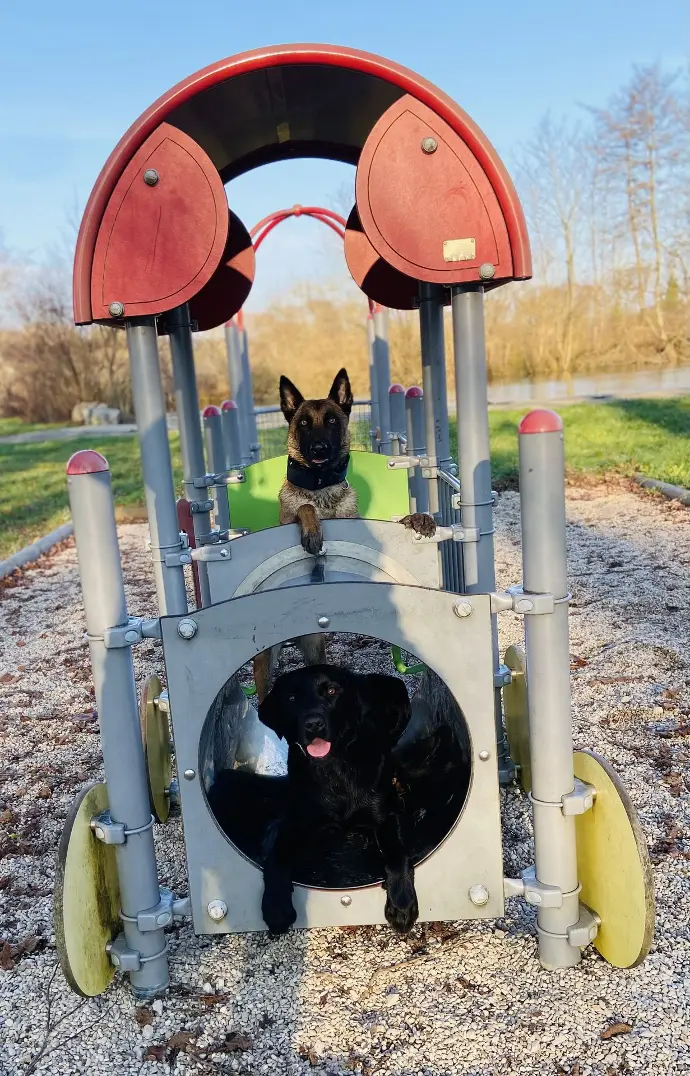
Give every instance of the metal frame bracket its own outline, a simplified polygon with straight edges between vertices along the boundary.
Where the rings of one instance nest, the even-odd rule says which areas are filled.
[[[120,933],[116,938],[105,947],[112,964],[122,972],[136,972],[141,970],[142,964],[157,960],[167,952],[167,942],[160,952],[145,957],[137,950],[130,948],[126,940],[124,933]]]
[[[536,868],[532,866],[523,871],[520,878],[504,878],[504,897],[520,896],[530,905],[542,908],[561,908],[563,903],[563,894],[560,887],[546,884],[539,881],[536,877]]]
[[[129,617],[127,625],[120,625],[104,629],[103,642],[106,649],[114,649],[130,647],[139,643],[145,638],[161,639],[159,618],[153,618]]]
[[[152,828],[155,819],[151,814],[149,822],[140,827],[128,829],[124,823],[113,821],[109,809],[91,818],[90,827],[96,839],[107,845],[124,845],[128,836],[138,834]]]
[[[554,613],[556,605],[568,603],[573,595],[569,593],[561,598],[556,598],[550,593],[524,593],[522,584],[508,588],[504,593],[490,593],[492,613],[510,611],[524,615],[542,615]]]
[[[564,816],[573,816],[582,815],[592,808],[596,797],[596,788],[575,777],[573,791],[564,795],[561,799],[562,805],[562,812]]]
[[[214,505],[211,499],[204,500],[190,501],[189,504],[189,509],[192,515],[204,513],[212,511]],[[197,543],[199,540],[199,536],[197,536]],[[212,481],[209,485],[213,485]],[[214,476],[207,476],[211,478]]]
[[[509,685],[512,681],[512,672],[506,665],[500,664],[494,673],[494,684],[495,688],[502,688]]]
[[[498,493],[495,491],[491,491],[491,496],[490,500],[482,502],[469,502],[463,501],[461,492],[451,496],[451,505],[454,510],[459,510],[465,507],[478,507],[487,506],[496,507],[498,503]]]
[[[196,489],[206,489],[214,484],[214,480],[216,476],[212,473],[208,473],[195,478],[191,481],[191,485]]]
[[[409,455],[391,456],[387,462],[387,467],[392,470],[403,469],[412,469],[418,467],[421,462],[420,457]]]
[[[160,887],[160,902],[154,907],[140,911],[136,917],[125,915],[122,911],[120,914],[123,921],[136,923],[138,929],[142,932],[148,932],[164,928],[170,925],[175,917],[182,918],[191,915],[191,905],[189,897],[175,898],[173,892],[165,887]]]
[[[573,947],[580,948],[584,947],[593,942],[597,935],[601,921],[599,916],[585,905],[580,902],[580,916],[578,922],[567,928],[566,934],[569,944]]]
[[[175,568],[181,565],[186,565],[191,564],[192,561],[191,552],[188,547],[179,552],[164,554],[163,563],[166,568]]]

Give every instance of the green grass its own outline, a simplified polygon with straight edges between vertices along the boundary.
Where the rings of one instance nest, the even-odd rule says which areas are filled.
[[[26,423],[18,418],[4,418],[0,417],[0,437],[10,436],[15,434],[31,432],[39,430],[57,428],[65,424],[57,423]]]
[[[597,475],[611,474],[632,475],[639,473],[690,488],[690,396],[676,399],[633,400],[568,406],[562,410],[565,425],[567,465],[571,471]],[[141,471],[136,437],[125,436],[107,439],[81,438],[65,442],[47,442],[19,445],[0,445],[0,560],[69,519],[64,465],[71,454],[81,448],[96,448],[110,461],[116,500],[125,515],[140,513],[142,505]],[[493,475],[497,483],[514,480],[517,472],[517,424],[527,409],[489,412]],[[272,455],[284,452],[285,432],[283,427],[261,434],[265,453]],[[170,436],[178,491],[181,473],[178,437]],[[456,452],[455,424],[451,429],[452,451]],[[360,431],[356,429],[353,443],[361,441]],[[20,432],[16,423],[10,432]]]

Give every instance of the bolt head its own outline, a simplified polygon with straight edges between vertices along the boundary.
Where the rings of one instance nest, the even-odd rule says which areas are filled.
[[[190,641],[197,633],[198,629],[198,625],[192,618],[184,618],[179,623],[177,629],[179,636],[185,640]]]
[[[196,771],[190,768],[185,770],[183,775],[186,780],[190,781],[194,779],[196,775]]]
[[[454,604],[454,613],[460,618],[464,618],[472,614],[472,604],[467,601],[460,601]]]
[[[167,925],[171,922],[172,918],[171,913],[167,912],[163,912],[157,917],[156,922],[158,926],[163,927]]]
[[[438,146],[437,140],[433,136],[428,136],[422,139],[421,146],[422,150],[426,155],[433,154],[437,150]]]
[[[109,306],[109,312],[112,317],[118,318],[123,316],[125,309],[124,304],[119,301],[112,301]]]
[[[470,900],[475,906],[480,907],[485,906],[489,900],[489,892],[483,884],[476,884],[470,887],[468,895]]]
[[[488,761],[491,756],[490,751],[486,750],[481,750],[479,753],[479,759],[482,761]]]
[[[330,623],[330,618],[324,616],[319,617],[317,622],[319,627],[323,628],[327,628]]]
[[[528,599],[524,598],[517,601],[515,605],[515,611],[524,613],[533,610],[533,602]]]
[[[145,170],[143,177],[145,184],[152,187],[156,185],[159,181],[159,176],[158,172],[154,169],[150,168]]]
[[[343,895],[341,898],[341,903],[344,907],[348,907],[352,905],[352,900],[351,896],[347,895]]]
[[[227,558],[229,555],[229,550],[227,549],[222,549],[221,548],[220,553],[221,558]]]
[[[223,900],[215,899],[210,901],[207,907],[207,911],[210,918],[215,922],[219,922],[223,920],[227,914],[228,910],[227,904]]]
[[[480,279],[485,280],[491,280],[495,275],[495,267],[490,263],[483,263],[479,268],[479,273]]]
[[[537,892],[531,892],[525,895],[525,899],[528,904],[536,906],[542,904],[542,899],[541,895]]]
[[[139,638],[138,632],[135,630],[130,630],[126,632],[124,637],[126,642],[131,643],[136,643]]]
[[[95,826],[94,833],[97,839],[103,840],[104,836],[104,831],[100,826]]]

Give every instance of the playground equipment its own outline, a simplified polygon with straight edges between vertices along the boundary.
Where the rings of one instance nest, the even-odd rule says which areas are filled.
[[[75,990],[92,995],[105,989],[116,967],[129,974],[135,994],[148,998],[169,984],[164,930],[176,915],[190,915],[199,934],[260,928],[261,871],[219,830],[208,797],[219,769],[253,764],[260,727],[237,674],[258,652],[298,636],[321,631],[372,636],[414,656],[441,679],[457,704],[469,745],[472,776],[461,813],[415,869],[421,919],[498,917],[507,897],[520,896],[537,909],[539,957],[545,968],[573,967],[592,940],[607,960],[624,968],[643,960],[652,939],[653,902],[648,859],[631,804],[608,765],[584,750],[573,756],[570,705],[562,423],[552,411],[527,414],[519,429],[523,587],[496,592],[483,323],[484,289],[531,276],[528,239],[517,195],[493,148],[464,112],[432,85],[396,64],[354,50],[304,44],[257,51],[223,61],[196,74],[159,99],[123,137],[97,180],[80,229],[74,275],[75,321],[126,327],[160,614],[149,619],[127,615],[108,464],[96,452],[78,452],[67,468],[107,781],[83,790],[69,815],[62,838],[56,895],[56,934],[63,968]],[[407,394],[407,453],[353,453],[349,476],[359,495],[362,519],[324,522],[325,556],[305,555],[296,526],[277,527],[277,491],[286,458],[231,469],[216,466],[224,413],[206,412],[206,459],[194,377],[192,331],[202,296],[205,326],[226,324],[243,305],[255,266],[248,233],[229,212],[223,184],[250,168],[294,155],[329,157],[357,164],[357,204],[346,227],[346,255],[353,275],[371,300],[405,308],[419,303],[423,394]],[[296,886],[297,926],[384,922],[379,878],[355,888]],[[515,774],[534,805],[535,867],[519,878],[503,877],[498,785]],[[167,817],[172,787],[168,717],[172,723],[189,873],[189,897],[176,897],[158,884],[152,826]],[[158,332],[170,336],[185,488],[197,547],[191,551],[177,520],[157,350]],[[450,454],[445,381],[444,306],[451,303],[459,446],[458,476]],[[144,638],[162,639],[168,690],[153,676],[137,699],[130,649]],[[415,504],[425,501],[439,523],[434,539],[418,539],[392,521],[409,509],[408,471],[416,468]],[[513,646],[500,662],[496,616],[505,611],[525,617],[526,654]],[[189,609],[184,572],[193,559],[199,570],[197,609]],[[503,726],[504,710],[515,758],[509,759]],[[443,555],[447,548],[463,549],[461,561]],[[388,377],[377,401],[388,407]],[[444,506],[461,517],[445,526]]]

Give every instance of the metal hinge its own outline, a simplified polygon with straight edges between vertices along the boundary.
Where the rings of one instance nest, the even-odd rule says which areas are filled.
[[[160,621],[158,618],[148,619],[137,617],[129,617],[127,624],[104,629],[103,642],[106,649],[114,649],[127,647],[135,645],[145,638],[161,639]]]

